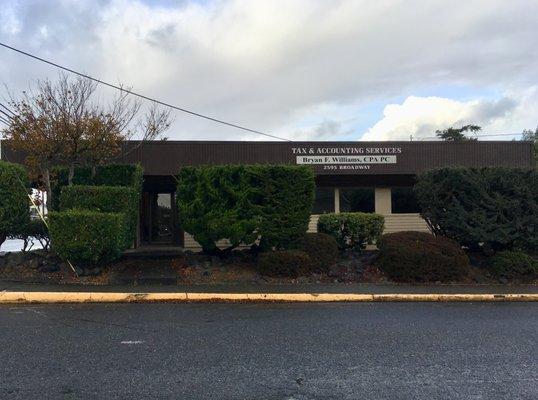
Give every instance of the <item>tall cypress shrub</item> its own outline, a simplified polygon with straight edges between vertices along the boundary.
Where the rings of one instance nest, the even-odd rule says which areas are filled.
[[[533,250],[538,249],[538,174],[536,170],[529,170],[489,167],[480,169],[470,168],[446,168],[430,171],[419,176],[415,189],[418,201],[422,210],[421,214],[434,233],[450,237],[462,245],[477,249],[484,245],[494,250],[518,247]]]
[[[291,166],[281,165],[273,166],[261,165],[247,167],[246,171],[250,175],[251,189],[255,197],[254,201],[259,219],[258,232],[261,238],[260,247],[264,249],[271,248],[287,249],[307,232],[308,226],[313,205],[315,192],[314,170],[306,166]]]
[[[191,234],[207,254],[220,253],[217,242],[222,239],[228,239],[230,243],[229,251],[243,242],[252,242],[255,238],[255,231],[258,221],[252,202],[251,192],[244,166],[228,166],[200,167],[186,167],[182,169],[178,177],[177,200],[179,215],[183,229]]]
[[[306,166],[258,165],[242,166],[228,165],[222,166],[188,167],[181,170],[178,177],[177,197],[179,213],[183,229],[192,235],[206,253],[221,254],[223,250],[218,249],[217,242],[222,239],[228,239],[231,245],[224,251],[228,251],[243,243],[252,244],[258,237],[262,248],[286,248],[306,232],[314,198],[314,176],[312,170]]]

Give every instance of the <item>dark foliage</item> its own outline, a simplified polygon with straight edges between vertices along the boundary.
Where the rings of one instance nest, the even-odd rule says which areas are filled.
[[[30,220],[28,192],[29,194],[29,183],[26,170],[22,166],[2,161],[0,161],[0,245],[4,242],[6,238],[19,230],[21,226],[28,224]]]
[[[51,213],[50,233],[53,248],[59,256],[82,265],[96,265],[100,263],[112,261],[118,257],[122,251],[130,247],[135,240],[138,217],[138,208],[142,184],[143,171],[139,165],[107,165],[96,169],[96,173],[93,177],[90,169],[82,168],[75,173],[74,185],[67,186],[67,171],[63,169],[58,170],[55,188],[62,190],[57,203],[61,211]],[[106,239],[114,237],[109,244],[105,243],[103,237],[91,238],[93,233],[105,235]],[[68,223],[73,224],[68,228],[69,235],[65,235],[59,229]],[[84,250],[84,244],[89,248]]]
[[[334,237],[330,235],[322,233],[308,233],[297,241],[297,249],[303,251],[311,257],[314,272],[327,273],[332,265],[336,263],[339,253],[338,246]]]
[[[121,186],[130,187],[136,190],[139,196],[142,190],[143,174],[143,170],[140,165],[122,164],[111,164],[97,167],[93,177],[91,167],[79,167],[75,168],[75,172],[73,180],[73,185],[97,186]],[[52,172],[52,189],[54,193],[54,198],[58,198],[63,187],[68,186],[68,175],[69,171],[67,167],[55,167]],[[59,201],[56,201],[53,207],[56,211],[60,209]]]
[[[178,177],[177,199],[180,218],[183,229],[193,235],[194,239],[200,244],[205,252],[210,254],[218,251],[217,242],[222,239],[229,239],[232,248],[238,246],[242,241],[249,243],[253,242],[256,236],[254,232],[258,223],[249,196],[249,186],[244,167],[240,166],[222,166],[201,168],[187,167],[182,169]]]
[[[314,200],[315,185],[314,174],[311,168],[307,166],[293,166],[278,165],[274,166],[252,166],[247,168],[251,188],[253,188],[253,201],[256,212],[260,219],[257,231],[261,237],[260,246],[265,249],[271,248],[282,249],[288,248],[307,231]]]
[[[312,207],[315,183],[312,170],[308,167],[259,165],[241,166],[230,165],[224,166],[188,167],[181,170],[178,179],[177,197],[179,213],[183,228],[192,235],[206,253],[221,253],[216,244],[220,239],[228,239],[231,244],[227,251],[237,247],[241,242],[249,244],[260,238],[260,248],[286,248],[306,232]]]
[[[125,220],[125,215],[121,213],[108,213],[77,209],[59,212],[51,212],[49,218],[49,226],[53,249],[61,258],[82,266],[97,265],[112,261],[118,258],[124,248],[126,240],[123,236]]]
[[[379,254],[378,265],[392,280],[404,282],[434,282],[439,281],[443,282],[458,281],[465,277],[468,272],[469,261],[467,256],[456,242],[444,237],[436,236],[427,233],[410,231],[401,232],[383,235],[378,242]]]
[[[538,247],[538,171],[501,168],[443,168],[425,173],[420,176],[415,188],[422,212],[421,214],[435,234],[447,236],[472,249],[478,249],[482,244],[494,250],[508,249],[518,247],[533,250]]]
[[[498,277],[513,280],[532,281],[538,278],[538,259],[520,250],[508,250],[497,253],[490,260],[489,264],[493,273]]]
[[[135,238],[138,215],[138,209],[139,197],[138,193],[134,188],[119,186],[92,186],[74,185],[72,186],[66,186],[62,189],[59,200],[61,211],[73,209],[88,210],[109,213],[124,213],[126,216],[124,229],[125,229],[124,237],[127,241],[124,247],[127,248],[131,245]]]
[[[320,215],[318,223],[318,231],[333,236],[341,250],[352,249],[358,250],[364,249],[366,245],[374,243],[383,232],[384,222],[384,217],[380,215],[372,213],[342,213],[336,214],[324,214]]]
[[[442,130],[436,130],[437,137],[444,140],[448,141],[461,142],[476,141],[476,138],[470,138],[464,135],[465,132],[477,132],[481,130],[481,127],[476,125],[466,125],[459,128],[452,127]]]
[[[257,264],[258,270],[262,275],[273,277],[291,277],[296,278],[311,273],[313,270],[313,266],[311,257],[303,251],[299,250],[279,250],[275,251],[270,251],[262,253],[259,255]]]
[[[9,235],[10,238],[23,240],[23,244],[22,251],[28,251],[32,249],[34,240],[37,240],[41,246],[45,250],[49,250],[50,244],[50,237],[47,226],[45,224],[42,220],[38,218],[39,219],[30,219],[27,223],[23,225],[19,225],[19,227]]]

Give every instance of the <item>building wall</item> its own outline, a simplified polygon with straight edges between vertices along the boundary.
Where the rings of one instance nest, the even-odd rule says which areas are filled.
[[[464,166],[473,167],[496,166],[527,168],[533,168],[534,162],[532,151],[532,143],[519,141],[505,142],[486,141],[470,142],[423,141],[417,142],[249,142],[231,142],[156,141],[146,143],[125,154],[117,161],[127,163],[140,163],[143,167],[146,175],[155,175],[159,176],[174,175],[184,166],[236,164],[284,164],[295,165],[299,163],[300,151],[327,156],[348,154],[334,151],[350,151],[354,154],[370,154],[371,149],[396,158],[392,162],[371,164],[365,169],[357,170],[353,169],[329,168],[325,165],[312,165],[316,175],[345,175],[350,176],[415,174],[434,168],[450,166]],[[11,161],[20,159],[24,155],[11,153],[8,149],[2,149]],[[139,143],[125,143],[126,149]]]
[[[451,166],[479,167],[494,166],[534,168],[533,142],[508,141],[448,142],[444,141],[392,142],[286,142],[176,141],[150,141],[142,144],[138,142],[127,142],[123,144],[125,151],[115,162],[124,163],[138,163],[142,165],[147,176],[163,176],[176,175],[182,167],[189,166],[235,164],[287,164],[291,165],[304,164],[303,158],[313,155],[330,160],[311,164],[317,176],[329,175],[356,176],[417,174],[430,169]],[[387,156],[391,160],[361,161],[365,169],[342,168],[341,162],[330,161],[333,156],[348,156],[365,155],[370,160],[374,156]],[[1,158],[12,162],[23,163],[26,157],[24,153],[13,149],[9,141],[3,141],[0,152]]]

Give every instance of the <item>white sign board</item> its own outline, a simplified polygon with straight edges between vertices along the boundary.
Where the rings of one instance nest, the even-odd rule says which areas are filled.
[[[310,164],[315,165],[338,164],[394,164],[398,161],[395,155],[371,156],[355,156],[352,155],[348,156],[296,156],[296,160],[297,164]]]

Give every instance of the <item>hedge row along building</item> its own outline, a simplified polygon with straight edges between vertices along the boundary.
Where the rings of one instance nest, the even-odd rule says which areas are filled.
[[[192,249],[199,247],[190,235],[182,230],[175,204],[176,173],[185,166],[236,164],[272,164],[311,165],[316,175],[316,197],[309,231],[316,231],[318,215],[329,212],[375,212],[385,216],[385,232],[393,232],[405,230],[428,231],[427,225],[420,217],[412,189],[417,174],[430,169],[449,166],[482,167],[488,166],[511,167],[529,169],[534,167],[532,143],[516,141],[446,142],[437,141],[421,142],[256,142],[212,141],[156,141],[147,143],[125,142],[125,155],[114,161],[121,163],[140,163],[144,169],[144,181],[136,246],[171,245]],[[2,150],[2,159],[20,163],[24,162],[24,155],[11,151],[5,141]]]

